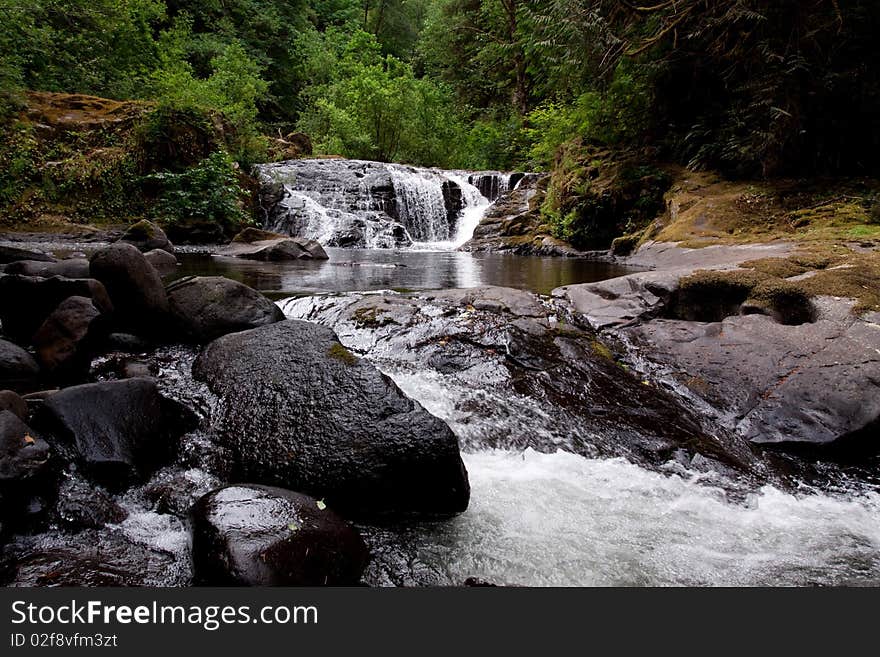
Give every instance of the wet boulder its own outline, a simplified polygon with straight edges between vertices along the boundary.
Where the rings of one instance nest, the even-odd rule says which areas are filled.
[[[470,488],[456,438],[447,425],[408,397],[385,375],[344,348],[330,329],[302,321],[286,321],[226,336],[208,345],[194,364],[194,375],[205,382],[221,398],[213,432],[215,441],[230,450],[239,478],[301,491],[324,499],[342,514],[360,516],[384,516],[414,514],[433,516],[451,515],[467,509]]]
[[[7,264],[23,260],[47,262],[53,262],[57,259],[48,254],[40,252],[8,246],[0,246],[0,264]]]
[[[168,301],[160,275],[137,248],[128,243],[115,243],[96,252],[92,257],[90,263],[90,270],[93,277],[104,284],[114,305],[116,323],[120,326],[128,328],[139,334],[146,333],[152,334],[161,333],[168,318]]]
[[[0,317],[4,332],[14,340],[27,344],[49,315],[68,297],[77,296],[90,298],[97,309],[106,314],[112,313],[113,305],[103,284],[93,279],[73,279],[57,276],[47,278],[7,275],[0,278]]]
[[[308,260],[326,260],[330,258],[317,241],[299,237],[290,237],[277,239],[260,240],[248,243],[240,242],[234,242],[218,251],[218,255],[263,261]]]
[[[58,307],[45,321],[32,338],[38,361],[47,375],[58,380],[72,380],[86,375],[93,355],[101,341],[106,323],[105,319],[89,298],[74,296],[63,301]]]
[[[27,402],[23,398],[13,391],[9,390],[0,390],[0,412],[5,411],[9,411],[18,417],[23,420],[27,420],[28,410]]]
[[[141,251],[146,253],[155,249],[159,249],[167,252],[173,254],[174,248],[164,231],[156,224],[147,220],[142,220],[128,227],[118,242],[131,244]]]
[[[26,351],[13,343],[0,339],[0,386],[19,392],[33,390],[39,375],[39,368],[33,357]]]
[[[143,478],[170,458],[178,438],[193,427],[193,418],[175,403],[162,397],[154,380],[142,378],[111,381],[69,387],[49,396],[35,414],[34,425],[53,437],[53,444],[68,457],[76,460],[93,479],[114,491]]]
[[[48,278],[54,276],[62,276],[68,278],[89,278],[89,263],[87,259],[81,258],[73,258],[52,262],[28,260],[13,262],[6,266],[5,273],[10,274]]]
[[[260,293],[241,283],[222,277],[191,277],[174,282],[167,289],[171,312],[187,339],[197,342],[207,342],[226,334],[254,328],[283,320],[285,316],[276,305]]]
[[[169,551],[137,542],[127,537],[121,530],[91,529],[72,534],[61,532],[18,538],[5,549],[0,560],[0,582],[8,586],[20,587],[55,586],[182,586],[187,583],[184,570],[176,566],[176,555]]]
[[[193,566],[196,583],[206,585],[287,586],[357,585],[368,560],[368,550],[357,532],[323,503],[311,497],[279,488],[253,485],[235,485],[216,490],[202,497],[191,509]]]

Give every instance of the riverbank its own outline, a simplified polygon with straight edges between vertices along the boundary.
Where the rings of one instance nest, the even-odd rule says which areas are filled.
[[[692,249],[661,243],[648,243],[626,261],[653,269],[600,283],[563,287],[553,294],[591,326],[632,349],[629,362],[668,381],[683,395],[699,399],[720,424],[755,444],[783,448],[832,458],[858,460],[877,453],[880,407],[876,404],[880,374],[880,325],[874,276],[878,254],[874,250],[854,251],[839,247],[818,252],[793,243],[714,246]]]

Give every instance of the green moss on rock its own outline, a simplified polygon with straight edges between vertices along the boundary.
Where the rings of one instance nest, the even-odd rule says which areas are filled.
[[[356,356],[339,343],[333,343],[328,350],[327,355],[344,363],[349,366],[356,364],[358,360]]]

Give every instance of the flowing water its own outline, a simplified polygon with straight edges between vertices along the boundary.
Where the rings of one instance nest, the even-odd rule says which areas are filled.
[[[365,527],[376,555],[369,572],[372,583],[388,585],[456,585],[473,576],[497,584],[538,586],[791,585],[880,585],[880,491],[853,481],[825,491],[806,488],[789,492],[767,485],[742,496],[729,494],[735,483],[670,464],[665,472],[650,471],[622,459],[592,459],[561,451],[542,453],[529,449],[524,452],[481,450],[464,453],[472,489],[470,508],[451,521],[401,529]],[[388,370],[399,386],[448,423],[459,436],[473,433],[475,419],[462,411],[455,392],[438,378],[396,374]],[[532,413],[533,431],[541,431],[541,414]],[[478,418],[479,422],[505,422],[503,415],[496,418]]]

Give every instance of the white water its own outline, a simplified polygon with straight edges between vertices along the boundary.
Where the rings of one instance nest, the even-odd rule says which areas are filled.
[[[762,488],[743,503],[730,501],[723,490],[700,482],[697,476],[653,473],[620,459],[588,459],[568,453],[542,454],[530,450],[523,453],[483,452],[464,455],[473,491],[469,511],[452,521],[425,530],[415,550],[422,567],[433,572],[438,583],[460,583],[469,576],[497,583],[539,586],[670,585],[786,585],[880,583],[880,495],[873,493],[834,496],[818,493],[792,495],[771,487]]]
[[[471,184],[465,176],[457,172],[445,172],[447,178],[458,184],[461,188],[464,207],[458,218],[455,233],[444,240],[421,242],[417,242],[412,245],[415,250],[433,250],[440,251],[455,250],[470,240],[489,206],[493,204],[481,194],[478,188]]]
[[[726,490],[742,489],[742,482],[725,482],[716,475],[696,474],[671,463],[666,473],[653,472],[621,459],[592,459],[561,451],[552,454],[485,450],[463,454],[472,486],[470,509],[450,522],[421,526],[417,533],[385,540],[408,544],[405,557],[417,575],[411,583],[460,584],[470,576],[496,583],[538,586],[671,585],[817,585],[880,584],[880,492],[866,487],[831,492],[805,489],[794,494],[769,486],[732,498]],[[499,417],[468,418],[461,390],[444,382],[444,377],[419,377],[382,367],[404,391],[446,422],[464,442],[483,423],[504,422],[505,405],[499,404]],[[377,563],[374,576],[377,582],[392,583]],[[540,412],[531,414],[535,431],[541,431]]]

